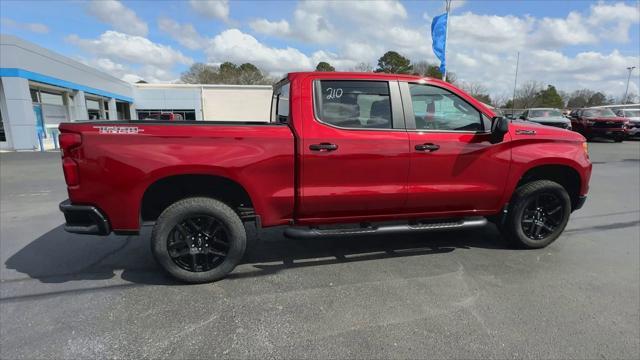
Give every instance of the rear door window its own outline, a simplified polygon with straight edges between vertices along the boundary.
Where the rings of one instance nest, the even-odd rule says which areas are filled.
[[[336,127],[352,129],[392,129],[392,113],[389,86],[388,81],[356,81],[334,80],[320,80],[315,82],[315,109],[316,117],[322,122]]]

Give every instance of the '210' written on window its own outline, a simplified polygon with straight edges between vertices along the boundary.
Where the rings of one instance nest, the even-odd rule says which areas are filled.
[[[331,80],[321,80],[314,83],[315,109],[316,117],[323,123],[341,128],[360,129],[388,129],[392,128],[391,102],[388,81],[353,81]]]

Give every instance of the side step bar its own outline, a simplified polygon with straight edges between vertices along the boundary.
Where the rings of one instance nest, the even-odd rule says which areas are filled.
[[[392,234],[414,232],[441,231],[450,230],[476,228],[485,226],[487,223],[487,219],[483,217],[471,217],[467,218],[446,220],[439,220],[412,224],[390,225],[370,225],[351,228],[343,228],[325,229],[313,228],[295,227],[285,228],[284,235],[289,238],[300,239],[342,236],[372,235],[383,234]]]

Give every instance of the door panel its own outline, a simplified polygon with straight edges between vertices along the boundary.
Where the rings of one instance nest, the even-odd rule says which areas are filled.
[[[460,95],[451,90],[431,85],[401,83],[401,87],[409,131],[411,155],[408,191],[407,211],[411,212],[432,214],[482,211],[499,209],[510,166],[510,152],[507,136],[502,144],[491,144],[489,132],[490,120]]]
[[[406,203],[409,160],[408,135],[405,129],[397,129],[397,121],[403,117],[397,82],[391,82],[391,89],[387,83],[384,87],[372,86],[364,89],[362,84],[350,84],[335,81],[326,83],[323,88],[316,82],[315,100],[324,104],[324,109],[318,109],[319,117],[312,111],[304,112],[304,129],[301,137],[300,194],[298,212],[300,219],[351,217],[392,214],[402,212]],[[318,101],[319,95],[324,97]]]
[[[420,132],[410,132],[410,141],[412,151],[408,189],[409,193],[407,207],[409,212],[449,212],[483,210],[494,210],[499,208],[509,169],[510,157],[508,147],[504,144],[490,144],[488,134]],[[438,150],[430,151],[415,150],[416,145],[433,144],[440,146]]]

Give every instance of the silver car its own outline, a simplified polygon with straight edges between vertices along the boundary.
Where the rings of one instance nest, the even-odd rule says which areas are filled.
[[[615,111],[617,116],[626,118],[629,121],[627,125],[628,136],[631,137],[640,136],[640,108],[626,108],[624,109],[619,109]]]
[[[562,114],[561,110],[553,108],[529,108],[524,111],[520,117],[520,119],[538,123],[545,125],[567,129],[571,130],[571,121]]]

